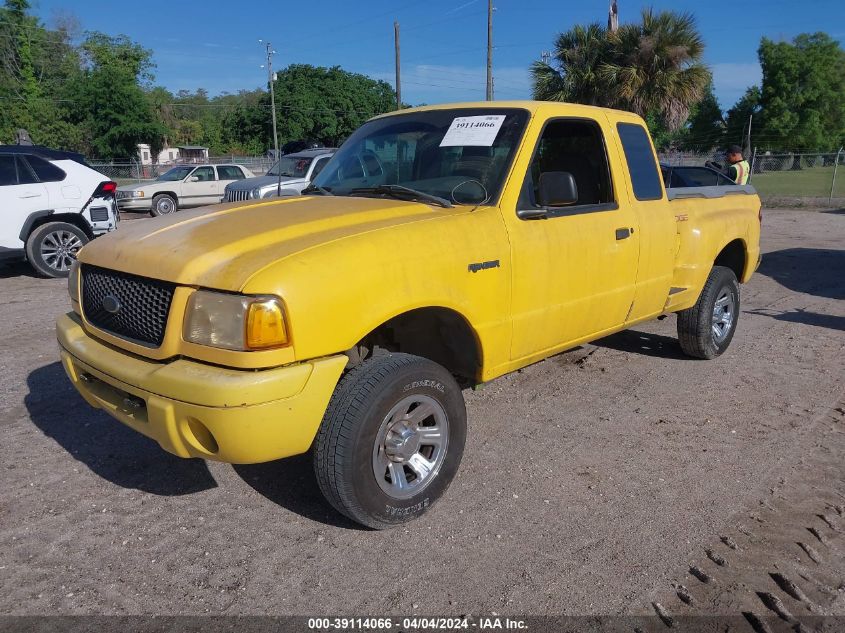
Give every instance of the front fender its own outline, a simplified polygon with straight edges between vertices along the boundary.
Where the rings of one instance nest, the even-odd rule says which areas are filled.
[[[489,207],[470,213],[454,214],[406,225],[388,227],[330,242],[295,254],[271,266],[250,278],[243,290],[248,293],[272,293],[281,296],[286,304],[295,357],[300,360],[340,353],[352,347],[368,334],[393,317],[419,308],[442,307],[461,315],[474,331],[483,355],[485,367],[507,362],[510,349],[510,282],[509,247],[502,219],[497,208]],[[471,265],[498,260],[498,266],[480,269]]]

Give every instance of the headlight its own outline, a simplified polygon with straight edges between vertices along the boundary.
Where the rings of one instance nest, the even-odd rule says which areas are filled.
[[[261,190],[260,188],[256,188],[251,191],[251,198],[256,199],[262,198],[261,197]]]
[[[132,193],[133,197],[143,198],[145,195],[144,191],[133,191]]]
[[[183,337],[186,341],[208,346],[243,351],[264,349],[285,346],[289,341],[282,302],[279,298],[266,296],[249,296],[207,291],[196,291],[191,296],[187,304],[183,332]]]
[[[78,261],[74,260],[71,265],[68,277],[68,291],[71,301],[71,306],[75,312],[79,313],[79,303],[80,299],[79,292],[79,270],[80,266]]]

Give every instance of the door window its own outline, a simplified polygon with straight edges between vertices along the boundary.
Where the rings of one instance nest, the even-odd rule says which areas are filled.
[[[317,160],[315,164],[312,172],[311,179],[315,178],[322,170],[329,161],[331,157],[324,157]]]
[[[37,156],[32,155],[28,155],[22,162],[29,164],[40,182],[58,182],[64,180],[66,175],[63,170],[46,160]]]
[[[240,180],[246,178],[240,168],[236,166],[217,166],[218,174],[220,180]]]
[[[0,156],[0,186],[18,185],[15,163],[15,157],[10,155],[3,156]]]
[[[39,182],[39,181],[26,159],[22,156],[17,156],[17,162],[18,184],[33,184]]]
[[[682,166],[680,167],[668,167],[664,176],[664,184],[669,188],[719,186],[735,185],[736,183],[718,172],[706,167],[690,167]]]
[[[618,123],[617,128],[623,148],[636,199],[641,201],[662,199],[663,195],[660,178],[655,157],[648,134],[641,125],[626,123]]]
[[[545,126],[527,174],[520,199],[520,208],[539,207],[539,182],[541,174],[549,172],[569,172],[576,182],[578,198],[576,204],[558,210],[566,214],[613,208],[614,198],[610,173],[602,132],[594,121],[575,119],[552,120]]]
[[[196,177],[200,182],[213,181],[215,180],[214,169],[215,168],[208,166],[197,168],[191,175],[192,177]]]

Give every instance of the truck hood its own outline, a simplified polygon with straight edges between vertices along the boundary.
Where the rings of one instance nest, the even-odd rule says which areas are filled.
[[[226,187],[227,189],[243,191],[242,190],[250,191],[256,188],[263,188],[275,185],[279,182],[278,176],[260,176],[233,182]],[[294,177],[282,177],[280,182],[284,185],[294,183],[306,183],[306,179]]]
[[[184,211],[172,215],[121,223],[119,230],[92,241],[80,251],[79,260],[83,263],[186,285],[240,291],[252,275],[269,265],[302,251],[326,243],[380,229],[438,217],[465,210],[433,207],[422,203],[359,197],[300,197],[248,203],[233,203]]]

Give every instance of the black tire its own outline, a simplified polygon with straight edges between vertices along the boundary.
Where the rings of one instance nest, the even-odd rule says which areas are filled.
[[[740,293],[737,279],[733,271],[726,267],[714,266],[695,305],[678,313],[677,325],[679,342],[684,353],[692,357],[703,359],[713,359],[722,354],[730,344],[735,332],[740,312]],[[719,314],[716,313],[716,301],[720,302]],[[730,324],[726,323],[730,315]]]
[[[150,213],[154,218],[162,215],[168,215],[178,211],[178,202],[176,198],[168,194],[158,194],[153,197]]]
[[[72,224],[64,222],[51,222],[38,226],[29,236],[25,245],[27,259],[38,274],[45,277],[60,278],[68,276],[71,264],[76,258],[77,253],[89,240],[87,234],[80,228]]]
[[[444,494],[459,467],[466,438],[466,409],[460,388],[450,373],[443,367],[427,359],[406,354],[388,354],[368,359],[352,369],[342,378],[330,401],[312,449],[315,474],[322,493],[335,509],[354,521],[374,529],[384,529],[405,523],[422,515]],[[404,458],[385,449],[389,437],[404,443],[401,450],[415,450],[427,454],[431,464],[437,464],[429,473],[418,478],[419,492],[406,488],[406,498],[398,498],[390,474],[401,468],[402,473],[396,478],[408,485],[408,477],[416,477],[414,469],[406,463],[396,462]],[[400,424],[408,424],[418,406],[426,406],[419,418],[429,409],[438,412],[417,422],[417,433],[411,432],[411,439],[384,430]],[[416,439],[420,429],[435,428],[439,425],[444,431],[440,449],[425,445],[425,440]],[[409,400],[419,400],[422,404],[411,404],[406,414],[387,417],[395,409],[401,410]],[[377,479],[379,470],[383,474],[381,484]],[[382,471],[379,464],[383,461],[387,466]],[[446,424],[442,423],[441,415],[446,415]]]

